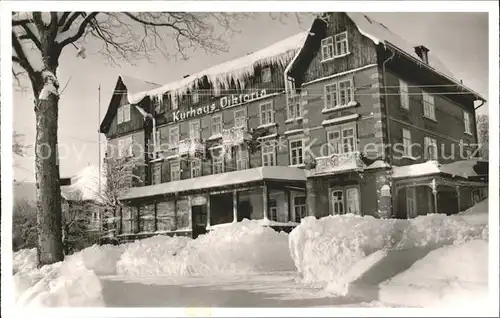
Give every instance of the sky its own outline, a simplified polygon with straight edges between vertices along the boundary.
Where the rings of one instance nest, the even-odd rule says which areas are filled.
[[[229,38],[229,51],[216,54],[208,54],[203,51],[192,52],[187,61],[158,57],[151,61],[134,61],[134,66],[123,60],[119,67],[109,65],[101,54],[88,54],[84,60],[76,56],[77,49],[71,46],[66,47],[61,57],[57,76],[59,80],[61,88],[65,87],[59,102],[59,142],[63,147],[60,152],[60,177],[71,177],[89,165],[99,165],[99,146],[98,127],[108,107],[117,79],[120,74],[142,79],[160,84],[165,84],[209,67],[270,45],[282,39],[308,29],[312,19],[304,18],[299,21],[292,15],[280,21],[271,17],[268,13],[261,13],[257,17],[239,22],[235,27],[240,32]],[[466,85],[488,99],[488,13],[397,13],[368,13],[369,16],[387,26],[390,30],[406,39],[410,43],[425,45]],[[32,88],[23,91],[14,90],[14,117],[13,130],[23,135],[20,140],[28,147],[24,157],[14,157],[14,176],[17,181],[34,181],[34,162],[33,147],[35,136],[35,118],[33,108]],[[90,42],[85,45],[88,52],[96,51],[98,44]],[[486,104],[477,111],[481,114],[488,114],[488,108]],[[101,106],[99,112],[99,85],[101,89]],[[101,143],[106,139],[101,135]]]

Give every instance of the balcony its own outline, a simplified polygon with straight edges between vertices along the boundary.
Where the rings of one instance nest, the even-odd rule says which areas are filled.
[[[246,127],[235,127],[228,129],[224,129],[222,132],[222,143],[226,145],[233,145],[233,146],[241,144],[251,140],[252,138],[251,134],[248,131]]]
[[[334,155],[323,157],[316,157],[316,165],[315,169],[314,174],[332,174],[345,172],[349,171],[353,171],[362,170],[364,166],[360,156],[360,152],[351,152],[347,153],[335,154]]]
[[[178,147],[178,154],[181,156],[193,156],[193,157],[200,154],[204,154],[205,150],[205,147],[199,138],[187,138],[179,142]]]

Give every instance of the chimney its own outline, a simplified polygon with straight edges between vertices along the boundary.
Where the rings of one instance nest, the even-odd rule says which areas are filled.
[[[424,63],[428,64],[428,55],[429,49],[422,45],[418,46],[417,46],[413,49],[415,49],[415,53],[421,58]]]

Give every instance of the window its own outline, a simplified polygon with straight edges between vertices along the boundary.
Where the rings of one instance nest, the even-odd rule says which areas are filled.
[[[127,136],[129,137],[125,137],[118,139],[118,149],[119,157],[125,156],[130,157],[134,156],[133,155],[133,137],[131,136]]]
[[[435,115],[435,111],[434,96],[426,92],[422,93],[424,112],[424,116],[430,119],[435,120],[436,120]]]
[[[172,161],[170,165],[171,167],[171,181],[180,180],[181,178],[181,173],[180,162],[178,161]]]
[[[211,121],[211,134],[214,135],[218,135],[222,133],[222,114],[220,114],[212,116]]]
[[[412,143],[411,139],[411,135],[410,131],[406,129],[402,129],[403,143],[403,155],[406,157],[412,157],[411,145]]]
[[[275,142],[277,142],[273,139],[269,140],[264,140],[261,142],[262,150],[262,165],[265,166],[275,166],[276,164],[276,159]]]
[[[211,149],[212,159],[212,164],[213,174],[217,174],[225,172],[224,171],[224,160],[223,151],[222,147],[219,147]]]
[[[352,152],[357,151],[357,140],[356,123],[347,123],[349,124],[337,125],[332,127],[327,130],[328,155],[343,153],[348,153]]]
[[[352,80],[346,80],[345,81],[341,81],[338,83],[339,93],[339,106],[344,106],[348,104],[349,102],[353,100]]]
[[[99,222],[100,218],[100,214],[99,211],[93,211],[91,215],[91,222],[95,223]]]
[[[416,188],[414,187],[407,187],[406,190],[406,199],[407,217],[409,218],[413,218],[417,216],[416,207]]]
[[[355,127],[350,126],[352,127],[342,127],[342,136],[343,152],[346,153],[352,152],[356,150],[357,148],[357,144],[355,134]]]
[[[194,159],[190,162],[191,166],[191,178],[200,177],[202,173],[200,172],[202,171],[201,166],[201,160],[199,159]]]
[[[273,106],[272,102],[265,102],[267,103],[260,104],[260,117],[261,125],[266,125],[274,123],[274,117]]]
[[[335,56],[340,56],[348,54],[349,52],[348,40],[347,31],[343,32],[335,35]]]
[[[276,198],[269,198],[268,205],[268,207],[269,219],[273,221],[277,221],[278,213],[277,206],[277,202]]]
[[[161,182],[161,164],[158,164],[153,166],[152,177],[152,184],[160,184]]]
[[[328,109],[334,108],[338,103],[337,84],[338,83],[331,83],[333,84],[325,85],[325,108]]]
[[[133,207],[127,206],[123,206],[122,209],[122,215],[123,225],[122,232],[125,233],[132,233],[134,229],[133,228],[134,222]]]
[[[247,124],[246,115],[246,110],[244,109],[240,109],[235,111],[234,112],[234,121],[235,119],[234,127],[237,128],[246,128]]]
[[[322,56],[322,60],[326,60],[330,59],[334,57],[334,50],[333,37],[331,36],[324,39],[322,39],[321,44]]]
[[[196,121],[191,121],[189,124],[189,135],[191,139],[199,139],[200,137],[201,132],[200,121],[198,120],[194,120]]]
[[[291,165],[298,165],[303,164],[303,141],[301,140],[293,140],[295,141],[290,141],[290,161]]]
[[[130,121],[130,105],[123,105],[118,108],[117,118],[118,120],[118,124]]]
[[[263,84],[264,83],[271,82],[271,68],[269,67],[262,69],[262,73],[261,75]]]
[[[463,110],[464,118],[464,123],[465,133],[468,134],[472,134],[472,129],[471,125],[470,114],[468,112],[464,111]]]
[[[324,90],[325,98],[325,109],[330,109],[341,106],[348,106],[349,102],[354,100],[353,89],[353,83],[352,78],[348,80],[340,81],[337,83],[333,83],[326,85]]]
[[[308,216],[307,215],[306,197],[301,195],[299,196],[295,196],[293,200],[293,210],[295,217],[296,222],[300,222],[300,220]]]
[[[328,156],[329,155],[337,154],[341,152],[341,146],[340,148],[341,140],[341,135],[339,127],[331,130],[327,131],[328,152]]]
[[[197,92],[192,92],[191,96],[192,98],[192,104],[197,104],[199,101],[199,93]]]
[[[334,190],[332,193],[332,197],[333,213],[334,215],[339,214],[344,214],[344,210],[343,191],[341,190]]]
[[[169,130],[169,146],[172,147],[176,147],[178,144],[180,139],[179,126],[174,126],[176,127],[171,127]]]
[[[438,155],[437,151],[438,151],[436,139],[428,137],[424,137],[424,155],[426,160],[436,160],[438,159]]]
[[[237,170],[241,170],[248,169],[248,153],[244,147],[240,147],[236,148],[236,166]]]
[[[360,214],[359,197],[359,192],[357,188],[349,188],[345,191],[346,193],[346,201],[347,213],[355,214],[358,215]]]
[[[156,151],[160,151],[160,149],[158,149],[161,143],[161,133],[159,129],[158,128],[155,132],[155,138],[157,149],[154,150]]]
[[[302,117],[302,105],[300,99],[301,98],[290,98],[288,101],[288,110],[287,115],[288,119],[294,119]]]
[[[400,98],[401,107],[405,109],[409,110],[409,100],[408,87],[407,83],[401,80],[399,80]]]

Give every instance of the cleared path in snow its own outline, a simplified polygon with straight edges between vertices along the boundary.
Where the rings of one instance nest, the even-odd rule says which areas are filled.
[[[272,273],[256,275],[213,277],[169,277],[135,278],[112,276],[102,277],[103,293],[105,303],[107,307],[357,307],[366,306],[373,307],[378,305],[374,303],[364,303],[344,297],[333,297],[326,295],[319,288],[306,287],[295,281],[295,273]]]

